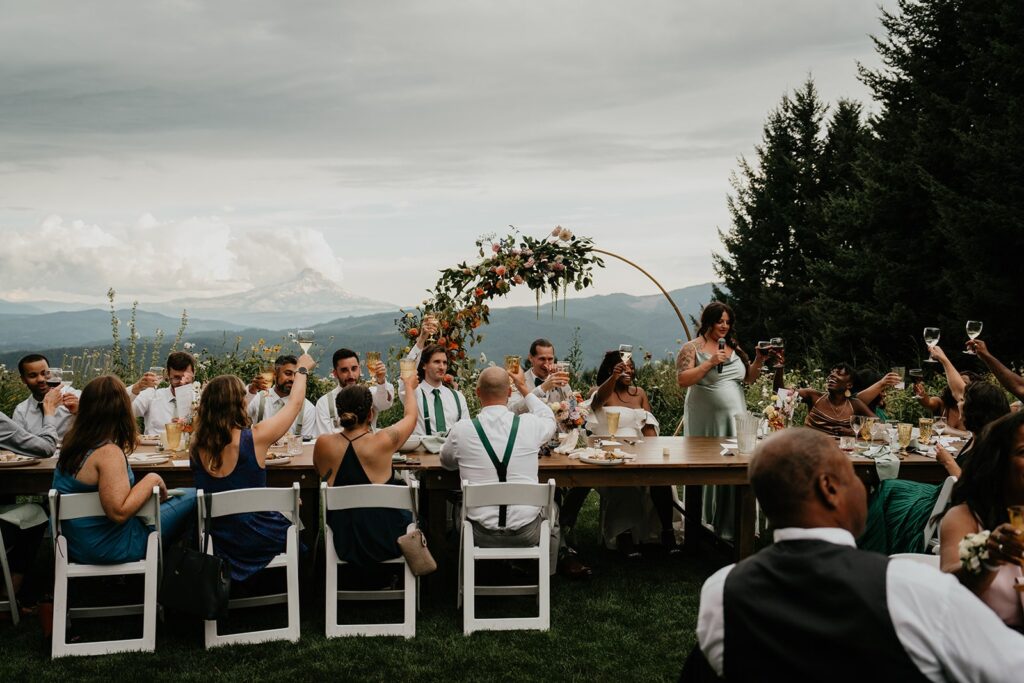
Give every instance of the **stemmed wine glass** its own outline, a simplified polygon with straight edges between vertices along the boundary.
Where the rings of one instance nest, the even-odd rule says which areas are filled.
[[[967,335],[972,341],[978,337],[981,333],[983,328],[983,322],[981,321],[967,320],[965,327]],[[965,349],[962,353],[970,355],[976,355],[976,352],[970,349]]]
[[[50,388],[61,386],[63,382],[63,369],[59,367],[49,368],[46,383]]]
[[[757,342],[756,348],[761,351],[766,360],[771,351],[771,342],[769,341],[762,340]],[[765,362],[761,368],[761,373],[771,372],[768,366],[768,362]]]
[[[64,388],[68,388],[72,387],[74,374],[73,370],[67,369],[62,371],[62,383]]]
[[[773,352],[775,356],[775,361],[774,368],[777,369],[784,367],[784,339],[780,337],[771,338],[769,342],[769,347]]]
[[[944,418],[940,417],[936,417],[933,422],[932,427],[932,431],[937,435],[940,439],[947,428],[947,424]]]
[[[623,363],[628,363],[632,357],[633,351],[633,346],[626,344],[620,344],[618,350],[622,364]]]
[[[856,414],[850,417],[850,425],[854,432],[855,439],[860,438],[863,430],[866,419],[866,416]]]
[[[307,354],[314,341],[315,333],[313,329],[300,329],[291,335],[294,340],[295,340],[304,354]]]
[[[929,349],[934,347],[938,344],[940,337],[940,329],[936,327],[926,327],[923,331],[923,337],[925,342]],[[938,361],[929,356],[925,362],[934,363],[938,363]]]

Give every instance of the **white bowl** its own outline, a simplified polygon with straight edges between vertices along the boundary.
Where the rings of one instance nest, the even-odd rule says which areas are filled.
[[[421,444],[421,436],[413,434],[408,439],[399,449],[400,452],[408,452],[416,450]]]

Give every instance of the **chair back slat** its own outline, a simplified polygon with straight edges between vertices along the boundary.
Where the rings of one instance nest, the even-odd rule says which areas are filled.
[[[58,517],[56,500],[57,491],[51,488],[50,495],[51,518],[59,521],[90,517],[102,517],[107,516],[102,506],[98,492],[73,494],[60,494],[59,513]],[[141,508],[136,512],[134,516],[156,517],[159,507],[159,501],[158,492],[148,498]]]
[[[552,487],[551,483],[541,484],[510,483],[475,484],[463,481],[463,504],[466,509],[484,506],[505,505],[526,505],[547,508],[552,495]]]
[[[230,515],[247,513],[276,511],[290,515],[295,514],[298,507],[298,482],[291,488],[250,488],[221,492],[212,494],[212,512],[211,516],[215,518]],[[199,494],[198,499],[201,519],[205,517],[205,496]]]
[[[330,487],[324,482],[321,487],[321,491],[326,510],[341,510],[361,508],[383,508],[405,510],[415,512],[413,505],[413,495],[409,486],[377,484],[342,486]]]

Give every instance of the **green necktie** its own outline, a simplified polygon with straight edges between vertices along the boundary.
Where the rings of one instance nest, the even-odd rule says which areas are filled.
[[[439,389],[435,388],[432,392],[434,396],[435,427],[438,433],[442,433],[446,431],[446,426],[445,415]]]

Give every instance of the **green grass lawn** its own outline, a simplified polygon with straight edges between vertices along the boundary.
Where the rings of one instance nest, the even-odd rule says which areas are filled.
[[[424,595],[415,638],[344,638],[327,640],[324,636],[322,570],[315,579],[303,579],[302,636],[298,643],[274,643],[203,650],[201,623],[173,618],[159,624],[156,654],[127,654],[51,660],[37,620],[31,616],[15,629],[7,622],[0,623],[0,681],[93,679],[126,680],[208,680],[212,677],[238,679],[303,680],[319,676],[332,679],[394,680],[675,680],[693,643],[701,581],[722,563],[718,558],[671,559],[652,549],[642,561],[629,562],[598,547],[596,494],[590,496],[576,533],[583,559],[595,567],[595,575],[588,581],[571,582],[556,576],[552,581],[552,626],[549,632],[492,632],[463,636],[451,584]],[[523,615],[534,604],[531,598],[478,600],[482,617],[503,605]],[[100,627],[100,636],[126,627],[127,618]],[[253,616],[258,622],[267,619],[280,623],[283,606],[275,613]]]

